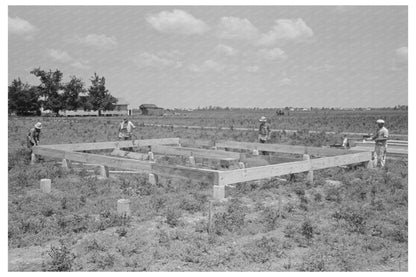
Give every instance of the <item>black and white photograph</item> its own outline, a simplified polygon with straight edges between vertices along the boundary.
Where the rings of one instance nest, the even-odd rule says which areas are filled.
[[[71,5],[13,4],[4,5],[8,15],[8,31],[4,34],[7,56],[7,119],[4,112],[4,127],[7,131],[7,151],[2,156],[7,157],[7,185],[4,189],[4,224],[7,228],[7,272],[266,272],[409,272],[409,159],[408,155],[409,119],[408,54],[409,4],[348,5],[268,4],[257,3],[166,5],[106,3],[89,5],[88,1]]]

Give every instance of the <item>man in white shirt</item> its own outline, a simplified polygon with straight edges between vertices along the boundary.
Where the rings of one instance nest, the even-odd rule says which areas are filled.
[[[124,118],[124,120],[120,123],[119,128],[119,140],[131,140],[132,133],[132,129],[135,129],[135,127],[133,123],[126,118]]]
[[[386,150],[387,146],[388,132],[387,128],[384,127],[385,122],[381,119],[380,119],[376,121],[376,122],[378,126],[378,129],[375,135],[365,140],[374,140],[375,142],[375,149],[374,160],[375,166],[383,168],[385,166],[386,160]]]

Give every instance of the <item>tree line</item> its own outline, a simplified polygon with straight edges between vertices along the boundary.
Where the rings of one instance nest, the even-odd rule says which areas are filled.
[[[39,68],[36,68],[29,72],[41,80],[39,85],[31,85],[27,83],[23,83],[20,78],[14,79],[8,87],[8,110],[9,114],[15,113],[17,115],[40,115],[42,109],[51,111],[59,116],[59,111],[68,110],[86,110],[84,111],[96,110],[100,112],[104,110],[113,110],[116,103],[117,99],[111,95],[105,86],[105,78],[99,76],[95,73],[90,79],[91,85],[86,89],[84,82],[79,78],[75,76],[70,76],[70,80],[64,84],[63,79],[63,74],[59,69],[46,71]]]

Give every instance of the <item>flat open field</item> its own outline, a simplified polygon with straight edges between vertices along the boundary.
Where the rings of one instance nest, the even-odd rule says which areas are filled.
[[[227,187],[227,202],[214,204],[214,220],[213,232],[207,233],[208,204],[212,194],[212,186],[205,183],[162,178],[157,186],[150,184],[146,175],[113,175],[104,180],[92,176],[90,171],[80,168],[66,172],[52,160],[46,159],[30,167],[25,145],[28,129],[38,121],[42,121],[41,144],[75,143],[116,140],[119,118],[24,118],[10,117],[9,122],[8,221],[9,271],[263,271],[408,271],[408,159],[389,160],[385,170],[339,167],[316,171],[313,186],[305,183],[305,174],[296,174],[296,178],[289,181],[275,179],[242,183]],[[278,117],[261,111],[232,111],[212,112],[190,112],[180,116],[157,117],[133,116],[132,121],[136,126],[135,139],[173,137],[214,140],[256,141],[256,132],[233,130],[240,127],[255,128],[258,118],[263,114],[272,118],[272,128],[304,130],[295,134],[276,133],[272,137],[272,143],[322,146],[340,141],[339,135],[309,134],[305,130],[345,132],[374,132],[374,120],[380,117],[386,120],[388,129],[394,134],[407,134],[407,112],[389,111],[313,113],[307,112]],[[146,127],[142,123],[230,127],[234,127],[230,130]],[[123,198],[131,200],[132,217],[126,220],[116,215],[116,201]],[[53,188],[51,194],[41,194],[38,181],[43,178],[51,178]],[[279,201],[282,208],[279,216]]]

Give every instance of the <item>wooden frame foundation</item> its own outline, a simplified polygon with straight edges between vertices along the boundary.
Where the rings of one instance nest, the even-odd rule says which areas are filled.
[[[225,197],[225,186],[237,183],[271,178],[296,173],[307,172],[307,182],[313,182],[313,171],[332,167],[363,163],[371,164],[372,156],[372,151],[359,151],[277,144],[268,144],[228,141],[209,142],[182,140],[178,138],[164,138],[160,139],[153,139],[89,143],[49,145],[35,146],[32,154],[60,159],[64,168],[68,169],[71,165],[71,161],[76,162],[100,165],[100,176],[108,177],[110,168],[114,168],[149,174],[149,182],[156,185],[159,176],[173,178],[178,178],[213,184],[213,198],[218,201]],[[261,166],[247,167],[245,163],[246,155],[244,151],[254,152],[283,153],[303,156],[293,161]],[[195,165],[195,157],[223,162],[236,162],[236,169],[223,169],[219,170],[199,168]],[[170,165],[160,164],[152,158],[154,154],[166,156],[176,156],[189,157],[189,166]],[[121,148],[142,148],[150,146],[151,152],[143,153],[119,150]],[[113,150],[110,155],[86,153],[78,151],[90,151],[92,150]],[[193,147],[181,147],[181,145],[196,145]],[[237,150],[241,152],[230,151],[230,149]],[[261,156],[253,155],[254,159]]]

